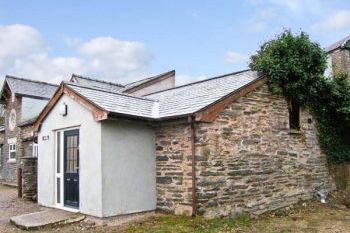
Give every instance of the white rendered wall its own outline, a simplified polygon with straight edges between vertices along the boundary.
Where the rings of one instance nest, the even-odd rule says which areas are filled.
[[[79,209],[81,213],[101,217],[102,212],[101,161],[101,123],[93,120],[92,113],[86,108],[64,94],[44,121],[38,134],[38,203],[45,206],[55,207],[55,141],[54,130],[70,127],[74,127],[79,125],[80,143],[80,162],[79,179],[80,200]],[[63,102],[67,104],[68,108],[68,116],[62,116],[59,113],[59,107]],[[49,140],[43,141],[43,136],[49,136]]]
[[[156,180],[155,157],[155,136],[153,130],[144,124],[135,122],[115,121],[102,121],[102,170],[103,214],[104,217],[152,210],[156,209]]]

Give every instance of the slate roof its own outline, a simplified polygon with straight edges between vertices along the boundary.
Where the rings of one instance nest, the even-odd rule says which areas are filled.
[[[8,84],[10,89],[14,94],[26,96],[37,97],[46,99],[50,99],[53,95],[58,87],[58,85],[27,79],[20,78],[11,76],[6,76],[5,81]]]
[[[101,89],[104,89],[108,91],[115,92],[119,92],[122,88],[123,90],[124,86],[120,84],[116,83],[108,82],[101,80],[84,77],[79,75],[73,74],[71,80],[71,82],[75,82],[79,84],[85,85],[89,85],[89,86]]]
[[[251,83],[259,79],[257,72],[247,70],[239,72],[233,73],[173,88],[148,95],[144,97],[137,97],[130,95],[107,91],[103,89],[75,83],[63,83],[74,91],[99,107],[112,113],[132,116],[150,119],[157,119],[180,116],[194,113],[238,90],[246,85]]]
[[[153,109],[155,105],[155,101],[140,97],[136,97],[119,93],[111,92],[107,91],[103,89],[97,89],[90,86],[85,86],[80,84],[68,83],[64,84],[99,107],[112,113],[116,113],[121,114],[128,115],[145,118],[155,118],[158,116],[153,114]]]
[[[196,112],[228,95],[259,78],[257,72],[248,70],[238,72],[229,74],[228,74],[197,82],[177,87],[144,96],[159,102],[159,117],[168,117],[188,114]]]
[[[131,89],[144,84],[152,81],[157,79],[168,75],[173,73],[174,74],[175,74],[175,70],[172,70],[155,76],[150,77],[133,82],[126,84],[124,89],[121,90],[124,92],[126,92]]]
[[[74,74],[73,73],[71,80],[69,81],[80,84],[87,86],[90,86],[94,88],[107,90],[108,91],[120,93],[127,92],[132,89],[147,83],[158,79],[168,75],[176,72],[173,70],[158,75],[149,77],[133,82],[124,85],[116,83],[104,81],[99,79],[94,79],[87,77]]]
[[[330,52],[336,49],[344,47],[346,43],[350,40],[350,35],[334,43],[325,49],[326,52]]]

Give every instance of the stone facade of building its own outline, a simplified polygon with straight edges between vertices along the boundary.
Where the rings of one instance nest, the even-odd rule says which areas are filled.
[[[21,140],[19,140],[18,136],[20,133],[20,129],[18,126],[19,121],[21,118],[21,97],[11,96],[6,97],[6,102],[4,106],[4,123],[5,131],[3,149],[3,154],[1,164],[1,180],[8,182],[15,183],[17,179],[17,163],[19,163],[18,158],[21,156],[18,149],[22,147]],[[16,139],[16,161],[9,161],[9,145],[8,143],[9,139]],[[13,109],[16,111],[16,127],[12,130],[10,130],[9,123],[10,114]]]
[[[0,180],[9,183],[17,183],[17,169],[20,165],[21,159],[19,158],[26,157],[31,157],[32,155],[33,135],[32,126],[31,124],[24,126],[18,126],[21,120],[22,110],[21,106],[22,100],[22,96],[17,96],[13,97],[9,96],[8,97],[4,106],[4,126],[5,130],[3,134],[4,136],[2,150],[0,173]],[[16,161],[9,161],[9,140],[14,140],[15,138],[16,144]],[[10,114],[13,109],[16,113],[16,127],[12,130],[10,129],[9,122]]]
[[[332,70],[333,74],[336,74],[342,72],[346,72],[350,74],[350,49],[344,48],[340,48],[330,52],[329,55],[331,56],[332,60]]]
[[[172,121],[174,122],[164,123],[156,126],[156,161],[157,175],[156,179],[157,185],[157,208],[164,211],[185,212],[189,215],[192,210],[191,208],[192,198],[191,194],[192,190],[191,154],[190,127],[186,121]]]
[[[225,108],[212,123],[196,123],[195,128],[196,182],[196,194],[198,201],[198,213],[209,217],[233,215],[243,212],[258,214],[292,204],[302,199],[311,199],[314,187],[332,188],[325,157],[321,150],[317,139],[315,119],[303,108],[300,112],[300,130],[290,130],[288,106],[284,97],[271,94],[265,84],[237,100]],[[158,127],[156,132],[158,209],[176,212],[183,211],[191,211],[191,154],[189,123],[171,122]]]

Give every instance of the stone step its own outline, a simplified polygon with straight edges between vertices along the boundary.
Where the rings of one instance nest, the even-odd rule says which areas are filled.
[[[82,221],[85,217],[85,215],[77,213],[74,213],[62,210],[54,209],[48,209],[43,211],[26,214],[13,217],[10,220],[11,223],[20,228],[26,230],[32,230],[37,229],[48,226],[55,225],[59,225],[63,224],[63,225],[77,222]]]

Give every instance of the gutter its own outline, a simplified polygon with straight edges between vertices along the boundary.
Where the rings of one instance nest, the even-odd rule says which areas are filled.
[[[197,204],[196,185],[196,165],[195,146],[195,134],[194,121],[195,117],[196,116],[192,115],[188,117],[188,120],[190,127],[191,152],[192,164],[192,216],[196,216],[197,212]]]

